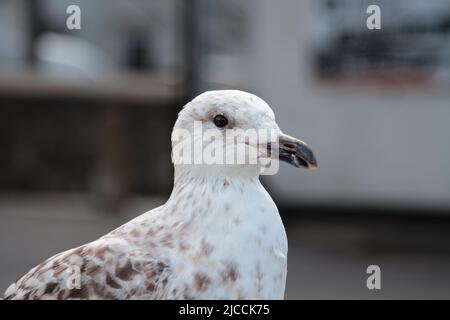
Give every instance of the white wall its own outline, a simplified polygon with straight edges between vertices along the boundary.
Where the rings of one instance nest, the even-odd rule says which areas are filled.
[[[312,173],[282,165],[279,175],[265,179],[283,199],[293,204],[319,202],[323,204],[340,202],[345,205],[358,204],[389,206],[400,205],[450,208],[450,90],[438,90],[434,92],[394,91],[346,90],[324,87],[314,81],[308,58],[313,35],[309,1],[285,0],[280,2],[268,0],[254,0],[251,16],[251,45],[246,73],[247,83],[273,107],[279,123],[285,132],[298,137],[310,144],[318,157],[319,170]]]

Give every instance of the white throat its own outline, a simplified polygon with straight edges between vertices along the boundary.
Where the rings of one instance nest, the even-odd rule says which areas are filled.
[[[228,165],[222,164],[218,165],[194,164],[184,164],[182,165],[174,165],[174,187],[178,184],[188,180],[193,181],[202,181],[212,183],[220,182],[221,181],[252,182],[255,180],[259,180],[259,176],[261,172],[261,167],[258,165]]]
[[[164,208],[164,222],[177,230],[187,259],[180,266],[180,278],[186,277],[195,270],[202,272],[207,265],[210,270],[215,270],[210,278],[214,284],[224,280],[220,271],[229,266],[235,267],[237,278],[231,287],[211,286],[204,294],[203,298],[214,299],[231,296],[236,299],[240,297],[255,297],[263,299],[282,299],[284,294],[286,270],[287,240],[283,224],[273,201],[259,181],[259,174],[249,170],[246,175],[231,175],[227,172],[227,177],[217,173],[212,175],[210,171],[202,174],[185,166],[181,167],[175,166],[175,184],[171,195]]]

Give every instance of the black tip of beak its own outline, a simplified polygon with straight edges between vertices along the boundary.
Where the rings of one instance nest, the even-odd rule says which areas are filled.
[[[307,144],[299,143],[296,146],[297,152],[296,150],[295,156],[302,166],[303,166],[311,170],[317,169],[318,166],[317,161],[314,154]]]
[[[315,170],[318,166],[317,161],[314,154],[307,144],[295,138],[286,135],[282,135],[279,139],[279,156],[280,160],[284,161],[296,167],[304,167],[310,170]]]

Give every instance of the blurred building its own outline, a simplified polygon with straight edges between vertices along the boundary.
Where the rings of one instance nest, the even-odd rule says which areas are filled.
[[[12,98],[34,97],[88,100],[108,106],[141,104],[155,111],[163,104],[170,105],[172,119],[165,117],[166,135],[181,104],[196,93],[211,88],[239,88],[259,94],[271,104],[281,124],[290,132],[303,138],[313,146],[319,156],[321,171],[294,175],[284,167],[278,176],[265,179],[280,199],[290,204],[367,205],[450,208],[450,176],[443,169],[450,160],[450,146],[444,142],[448,134],[448,88],[450,81],[449,3],[445,0],[424,4],[420,1],[376,1],[382,9],[382,30],[367,30],[366,25],[368,1],[294,1],[286,1],[281,5],[262,0],[246,1],[136,1],[124,2],[42,1],[4,1],[0,3],[4,17],[0,20],[3,43],[0,49],[0,68],[4,94]],[[46,160],[38,157],[37,145],[21,145],[15,136],[6,138],[7,157],[3,158],[1,188],[41,187],[64,188],[59,182],[50,187],[29,173],[44,165]],[[74,2],[81,6],[83,26],[78,32],[65,29],[65,8]],[[144,167],[139,167],[131,186],[131,192],[155,191],[153,180],[141,181]],[[128,109],[122,113],[106,115],[105,121],[122,121],[124,126],[135,127],[133,117],[138,111]],[[144,158],[145,141],[138,140],[141,151],[128,146],[135,159],[123,160],[125,166],[133,167]],[[82,176],[95,163],[93,151],[84,150],[78,175]],[[171,187],[158,179],[162,193],[167,192]],[[93,127],[84,131],[86,139],[91,140]],[[89,123],[96,128],[91,115],[86,115]],[[79,181],[80,189],[86,188],[88,182]],[[76,131],[82,124],[71,121]],[[60,135],[56,127],[51,136]],[[169,146],[161,145],[167,155]],[[78,116],[83,118],[83,113],[74,109]],[[12,123],[5,114],[4,122]]]
[[[313,173],[282,166],[278,175],[262,178],[276,201],[286,222],[290,241],[290,276],[287,298],[385,298],[450,297],[450,283],[446,270],[450,263],[448,214],[450,210],[450,125],[450,0],[421,1],[417,0],[286,0],[279,2],[267,0],[163,0],[95,0],[0,0],[0,254],[5,258],[0,265],[0,288],[50,254],[95,238],[130,218],[163,202],[172,188],[172,167],[170,161],[170,132],[180,107],[198,93],[210,89],[233,88],[254,92],[268,102],[274,110],[279,124],[288,133],[303,139],[315,150],[320,168]],[[386,288],[380,293],[367,292],[365,268],[372,263],[380,264],[386,275]],[[66,8],[73,4],[81,6],[82,30],[68,30]],[[366,9],[372,3],[381,7],[381,30],[368,30]]]

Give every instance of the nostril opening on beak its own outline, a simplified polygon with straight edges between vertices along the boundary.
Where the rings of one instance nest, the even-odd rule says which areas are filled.
[[[295,149],[296,147],[294,144],[290,143],[285,143],[284,146],[290,149]]]

